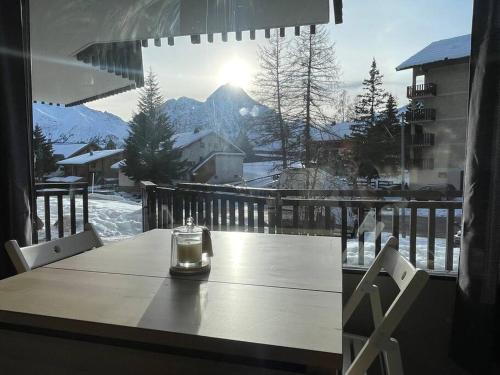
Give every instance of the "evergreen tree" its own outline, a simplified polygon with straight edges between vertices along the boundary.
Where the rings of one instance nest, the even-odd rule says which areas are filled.
[[[287,112],[288,97],[289,73],[290,69],[286,55],[286,49],[288,45],[285,39],[280,37],[278,30],[275,30],[266,45],[259,46],[258,51],[260,70],[256,76],[255,83],[255,94],[259,101],[272,110],[260,117],[262,122],[259,127],[260,145],[266,145],[278,142],[280,145],[282,168],[286,169],[289,163],[290,144],[289,140],[290,134],[289,129],[289,125],[286,120]]]
[[[107,150],[113,150],[117,148],[117,146],[113,139],[112,138],[108,138],[108,140],[106,142],[104,149]]]
[[[383,108],[388,94],[383,90],[382,85],[383,76],[378,69],[377,64],[375,59],[373,59],[369,73],[369,77],[363,81],[363,93],[357,96],[354,111],[354,119],[357,125],[353,130],[358,131],[363,135],[369,127],[374,125],[377,119],[377,115]]]
[[[374,159],[374,155],[378,152],[383,152],[382,148],[377,143],[380,134],[379,128],[371,129],[376,126],[378,120],[379,114],[383,109],[387,98],[387,94],[382,87],[382,83],[383,76],[379,70],[375,59],[373,59],[369,72],[369,77],[363,81],[363,93],[357,96],[354,111],[354,123],[351,127],[352,133],[351,132],[352,150],[351,157],[354,164],[358,165],[358,176],[370,179],[377,177],[377,158]]]
[[[52,143],[47,139],[43,133],[41,128],[36,124],[33,133],[33,143],[34,165],[34,169],[35,177],[37,181],[41,181],[44,175],[53,171],[56,169],[56,162],[54,157],[54,153]]]
[[[398,116],[398,112],[396,100],[392,94],[388,94],[384,110],[377,117],[375,124],[368,129],[367,155],[372,164],[389,172],[399,165],[400,159],[400,147],[401,125]]]
[[[295,38],[290,53],[290,64],[291,69],[290,90],[291,95],[290,100],[294,111],[293,115],[297,122],[303,127],[301,140],[303,149],[303,162],[306,167],[311,167],[314,160],[314,153],[312,139],[312,128],[321,129],[326,125],[332,122],[332,115],[327,111],[339,102],[339,87],[340,69],[336,61],[334,45],[330,40],[328,30],[323,26],[318,26],[315,33],[311,33],[311,30],[304,30],[301,35]]]
[[[86,140],[80,142],[83,143],[87,143],[92,150],[100,150],[103,142],[102,138],[99,136],[93,136]]]
[[[163,99],[157,79],[154,73],[150,70],[141,93],[138,103],[138,113],[134,114],[130,124],[129,134],[125,142],[125,155],[126,165],[124,169],[125,174],[136,181],[147,180],[157,183],[170,183],[175,179],[180,177],[185,168],[185,162],[180,160],[181,156],[180,150],[173,150],[173,129],[166,115],[162,110]]]

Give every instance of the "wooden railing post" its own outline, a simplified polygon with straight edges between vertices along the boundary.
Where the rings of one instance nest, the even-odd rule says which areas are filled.
[[[33,199],[33,214],[32,219],[33,217],[32,230],[32,243],[34,244],[38,244],[38,220],[39,220],[38,216],[38,212],[37,203],[38,195],[35,187],[35,191]]]
[[[88,184],[85,184],[84,188],[83,186],[82,200],[83,198],[83,219],[84,225],[88,223],[89,221],[88,201]]]
[[[76,234],[76,210],[75,193],[75,189],[71,186],[69,191],[70,201],[70,219],[71,235]]]
[[[156,199],[156,191],[157,185],[151,182],[147,181],[141,181],[142,204],[143,224],[143,232],[145,232],[157,228]]]
[[[283,222],[282,224],[283,217],[281,216],[283,216],[282,212],[283,204],[281,200],[281,194],[277,191],[275,202],[275,210],[274,223],[276,227],[276,233],[280,234],[283,233],[282,226],[283,228]]]

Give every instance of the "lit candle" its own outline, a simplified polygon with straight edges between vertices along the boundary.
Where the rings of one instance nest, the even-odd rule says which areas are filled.
[[[187,240],[184,242],[177,244],[177,248],[178,262],[181,263],[197,263],[201,262],[202,256],[202,242],[198,240]]]

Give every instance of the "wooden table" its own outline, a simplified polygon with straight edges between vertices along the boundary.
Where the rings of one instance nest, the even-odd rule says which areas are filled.
[[[0,361],[17,373],[43,368],[47,373],[89,372],[126,373],[214,373],[282,374],[292,372],[319,372],[332,373],[341,367],[342,319],[341,239],[326,237],[315,237],[226,232],[212,232],[214,255],[211,274],[205,276],[171,277],[168,273],[170,262],[170,230],[154,230],[125,241],[114,243],[0,282]]]

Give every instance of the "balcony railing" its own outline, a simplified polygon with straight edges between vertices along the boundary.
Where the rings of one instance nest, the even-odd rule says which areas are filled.
[[[427,83],[425,84],[421,84],[410,86],[407,87],[407,97],[410,99],[434,96],[436,95],[437,89],[436,85],[433,83]]]
[[[85,223],[88,223],[89,214],[88,209],[88,183],[37,183],[35,186],[35,198],[33,212],[37,214],[33,228],[33,233],[32,242],[35,244],[39,242],[39,230],[43,219],[44,235],[41,240],[48,241],[52,239],[52,225],[57,224],[56,236],[60,238],[77,232],[77,216],[76,202],[78,197],[82,199],[81,206],[82,228]],[[57,220],[51,221],[51,211],[53,207],[55,209]],[[38,200],[43,200],[43,206],[39,207]],[[65,205],[67,211],[69,203],[69,215],[65,213]],[[66,198],[69,202],[65,202]]]
[[[387,234],[408,236],[408,259],[415,265],[417,261],[417,237],[421,249],[422,237],[426,242],[426,253],[425,266],[431,270],[435,269],[437,238],[443,251],[441,258],[442,270],[453,271],[454,239],[455,228],[460,220],[455,213],[462,208],[462,202],[433,200],[429,201],[403,200],[413,194],[421,198],[431,196],[408,191],[323,191],[260,189],[194,184],[182,184],[176,188],[159,187],[150,183],[146,183],[142,185],[143,201],[143,226],[145,231],[155,228],[170,228],[183,224],[188,217],[193,217],[198,224],[207,226],[212,230],[254,232],[274,234],[323,235],[341,237],[342,251],[347,255],[348,243],[357,244],[356,265],[367,265],[368,247],[373,246],[375,255],[380,251],[382,242],[382,231]],[[381,197],[397,196],[398,192],[401,199],[396,201],[381,200]],[[438,196],[439,192],[420,192]],[[373,242],[368,241],[368,237],[373,237]]]
[[[430,158],[425,158],[421,159],[413,159],[411,162],[412,167],[414,168],[426,170],[430,170],[434,169],[434,159]]]
[[[412,134],[410,140],[410,145],[414,147],[418,147],[433,146],[435,142],[435,135],[431,133],[423,133],[419,134]]]
[[[436,110],[432,108],[425,108],[421,109],[417,109],[411,110],[406,112],[405,116],[407,121],[412,122],[419,122],[434,121],[436,118]]]

